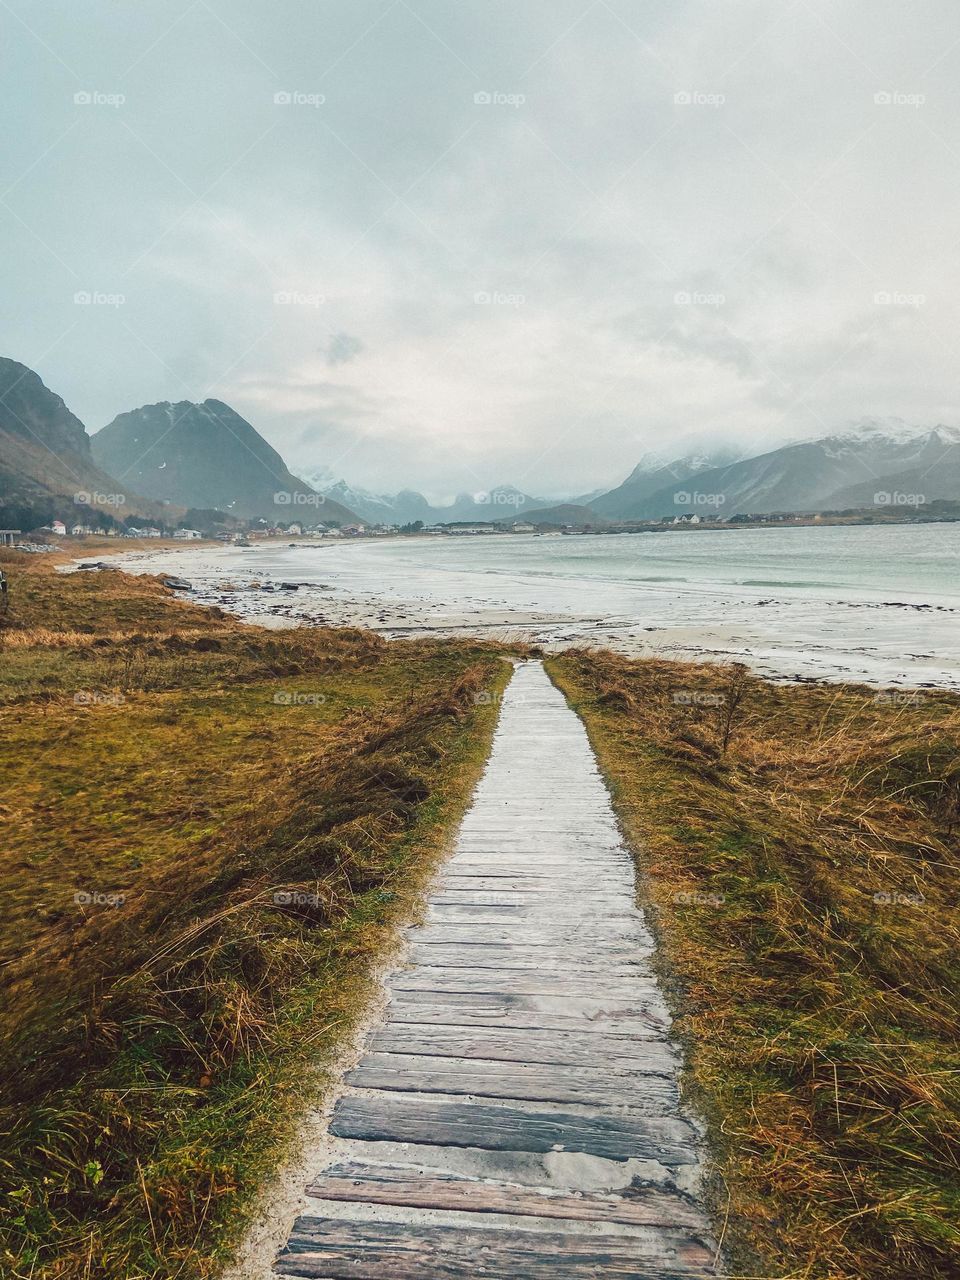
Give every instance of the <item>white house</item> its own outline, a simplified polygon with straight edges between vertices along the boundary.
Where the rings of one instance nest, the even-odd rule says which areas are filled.
[[[53,533],[58,536],[66,536],[67,531],[64,522],[58,519],[54,519],[51,524],[50,528]]]
[[[191,529],[176,529],[173,534],[173,538],[179,540],[197,540],[202,538],[201,532]]]

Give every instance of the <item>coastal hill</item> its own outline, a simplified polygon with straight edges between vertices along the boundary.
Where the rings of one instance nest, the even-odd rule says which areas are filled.
[[[352,510],[332,499],[328,500],[290,472],[283,460],[249,422],[220,400],[208,399],[203,402],[159,402],[121,414],[91,438],[94,460],[150,497],[194,508],[214,507],[236,517],[301,517],[311,522],[352,522],[357,518]]]
[[[119,517],[133,512],[154,517],[160,510],[159,504],[143,499],[133,492],[133,486],[120,483],[97,464],[91,452],[91,442],[83,423],[69,410],[62,398],[46,387],[37,373],[15,360],[0,356],[0,526],[29,529],[58,517],[66,522],[82,520],[85,508],[74,500],[77,494],[103,495],[112,499],[108,506],[98,506],[98,518],[103,521],[106,513]]]

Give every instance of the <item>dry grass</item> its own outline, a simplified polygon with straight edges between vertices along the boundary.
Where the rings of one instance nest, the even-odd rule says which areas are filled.
[[[7,838],[0,869],[5,908],[0,933],[2,960],[0,1170],[6,1209],[0,1228],[0,1272],[18,1280],[154,1280],[213,1276],[243,1227],[253,1193],[280,1159],[303,1110],[324,1085],[322,1064],[365,1006],[367,974],[439,853],[482,765],[496,707],[476,695],[503,685],[509,670],[488,645],[387,644],[361,631],[264,631],[173,600],[157,580],[114,573],[56,577],[37,559],[8,565],[12,603],[3,635],[0,714],[5,784],[0,807]]]
[[[721,1218],[729,1207],[737,1274],[879,1280],[960,1275],[960,856],[960,706],[955,696],[922,692],[915,704],[852,687],[772,685],[734,669],[578,653],[550,660],[551,672],[585,719],[637,858],[689,1056],[691,1086],[709,1119],[719,1165]]]

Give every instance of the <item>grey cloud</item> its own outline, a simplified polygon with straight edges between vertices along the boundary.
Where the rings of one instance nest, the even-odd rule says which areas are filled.
[[[340,459],[347,479],[367,487],[482,488],[506,479],[543,491],[585,489],[622,478],[644,450],[696,435],[774,442],[869,414],[957,422],[960,408],[950,336],[960,324],[960,281],[953,247],[960,203],[956,77],[960,23],[954,0],[877,8],[860,0],[691,0],[679,5],[530,0],[522,6],[446,0],[331,0],[321,6],[236,0],[228,7],[144,0],[117,24],[112,0],[89,0],[81,23],[61,8],[10,2],[35,33],[3,15],[9,57],[0,286],[15,302],[0,319],[0,351],[31,364],[92,428],[141,402],[215,395],[235,405],[298,467],[316,469]],[[124,293],[126,304],[112,312],[72,305],[77,289]],[[681,292],[723,293],[724,306],[675,303]],[[919,107],[874,102],[886,90],[925,96]],[[881,293],[925,296],[921,308],[874,303]],[[75,93],[123,94],[123,104],[74,103]]]

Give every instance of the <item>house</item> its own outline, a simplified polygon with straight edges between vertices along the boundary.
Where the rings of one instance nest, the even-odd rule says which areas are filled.
[[[532,533],[536,531],[535,525],[529,522],[523,521],[514,521],[511,526],[512,533]]]
[[[349,536],[358,536],[364,533],[365,529],[365,526],[361,524],[350,524],[342,527],[342,534]]]
[[[148,538],[157,538],[161,537],[161,530],[155,527],[147,527],[141,530],[141,536]]]
[[[291,523],[287,529],[288,535],[301,536],[303,531],[301,523]]]
[[[79,524],[75,524],[70,531],[71,536],[78,537],[90,535],[93,532],[90,526]]]
[[[173,538],[179,540],[196,540],[201,539],[202,535],[199,531],[191,529],[176,529],[173,534]]]
[[[0,546],[14,546],[21,533],[21,530],[5,529],[0,529]]]
[[[67,531],[64,522],[58,519],[54,519],[51,524],[50,529],[52,533],[58,536],[66,536]]]

